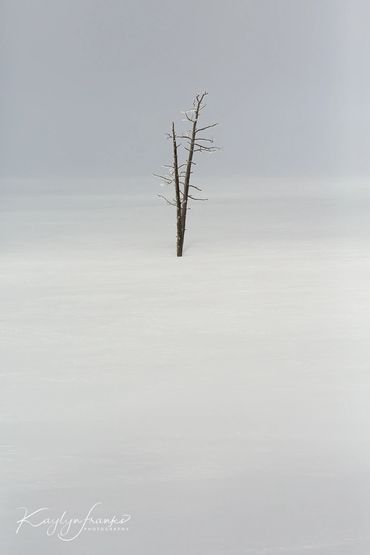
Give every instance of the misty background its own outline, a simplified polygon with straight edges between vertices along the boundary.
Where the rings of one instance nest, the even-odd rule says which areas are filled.
[[[205,120],[221,122],[215,136],[224,150],[216,156],[202,158],[202,170],[205,174],[227,176],[309,176],[313,177],[364,176],[370,172],[370,34],[370,4],[365,0],[236,0],[228,2],[162,0],[158,2],[121,0],[0,0],[1,119],[0,134],[0,175],[4,177],[94,177],[147,176],[168,160],[169,150],[165,137],[172,120],[181,121],[179,111],[190,107],[194,93],[206,89],[210,95]]]
[[[43,526],[14,533],[23,508],[49,507],[45,517],[81,517],[100,500],[99,517],[132,513],[128,533],[87,532],[67,546],[69,555],[133,554],[175,555],[362,555],[370,553],[370,386],[369,371],[370,195],[370,3],[366,0],[142,1],[122,0],[0,0],[0,372],[0,553],[16,555],[66,555],[66,545],[55,535],[47,536]],[[213,135],[223,151],[199,158],[193,184],[200,185],[209,201],[192,204],[183,259],[175,256],[175,211],[155,196],[163,191],[153,173],[170,160],[171,146],[165,137],[173,119],[181,123],[180,111],[190,107],[194,93],[207,89],[210,96],[203,123],[220,122]]]

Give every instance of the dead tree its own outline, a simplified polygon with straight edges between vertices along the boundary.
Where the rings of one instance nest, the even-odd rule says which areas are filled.
[[[177,228],[176,253],[179,258],[183,255],[184,240],[185,236],[187,215],[189,208],[189,200],[198,201],[206,201],[207,199],[192,195],[192,190],[201,191],[201,189],[191,183],[193,171],[193,168],[196,164],[194,158],[194,153],[213,152],[217,150],[212,138],[202,136],[208,130],[216,126],[217,123],[199,127],[199,120],[201,112],[206,106],[204,101],[207,93],[205,92],[201,94],[197,94],[193,102],[193,108],[184,112],[185,121],[191,123],[191,128],[186,132],[178,135],[175,130],[175,125],[172,121],[172,129],[168,136],[172,143],[172,164],[164,166],[169,172],[165,175],[154,174],[163,180],[164,184],[173,187],[174,197],[169,199],[164,195],[157,195],[166,201],[166,203],[176,208],[176,222]],[[179,157],[179,150],[182,145],[179,141],[185,141],[184,148],[187,153],[185,162],[180,164]]]

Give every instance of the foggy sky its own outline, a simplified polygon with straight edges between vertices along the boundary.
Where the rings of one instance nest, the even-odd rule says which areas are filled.
[[[158,2],[123,0],[0,0],[0,52],[1,74],[0,101],[0,175],[5,176],[103,176],[148,175],[168,161],[169,147],[165,137],[172,119],[181,122],[180,110],[190,107],[194,91],[209,90],[209,101],[205,122],[217,120],[222,125],[213,133],[223,150],[202,160],[203,172],[223,175],[356,176],[370,174],[370,3],[366,0],[236,0],[225,2],[206,0],[162,0]]]

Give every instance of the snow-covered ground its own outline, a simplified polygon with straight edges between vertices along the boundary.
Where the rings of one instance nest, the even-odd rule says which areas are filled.
[[[6,555],[63,555],[148,555],[367,555],[370,551],[370,189],[366,181],[331,182],[283,180],[208,181],[205,188],[210,202],[197,204],[191,212],[185,258],[174,257],[174,212],[155,198],[156,182],[130,179],[125,182],[3,182],[1,186],[0,229],[1,382],[0,447],[1,454],[0,553]],[[81,518],[98,501],[95,517],[131,513],[127,531],[84,531],[74,540],[66,543],[53,534],[47,537],[45,526],[15,528],[25,506],[29,512],[45,507],[44,518],[56,518],[66,510],[70,518]]]

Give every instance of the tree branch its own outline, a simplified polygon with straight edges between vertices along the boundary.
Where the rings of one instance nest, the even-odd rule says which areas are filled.
[[[204,127],[197,129],[196,133],[198,133],[205,130],[212,128],[220,124],[216,123],[213,123],[215,124],[208,125]]]
[[[161,198],[166,201],[166,203],[172,206],[176,206],[176,205],[175,201],[171,201],[164,196],[164,195],[159,194],[157,195],[160,199]]]
[[[189,194],[188,197],[189,198],[195,201],[206,201],[209,199],[207,198],[200,198],[194,197]]]

